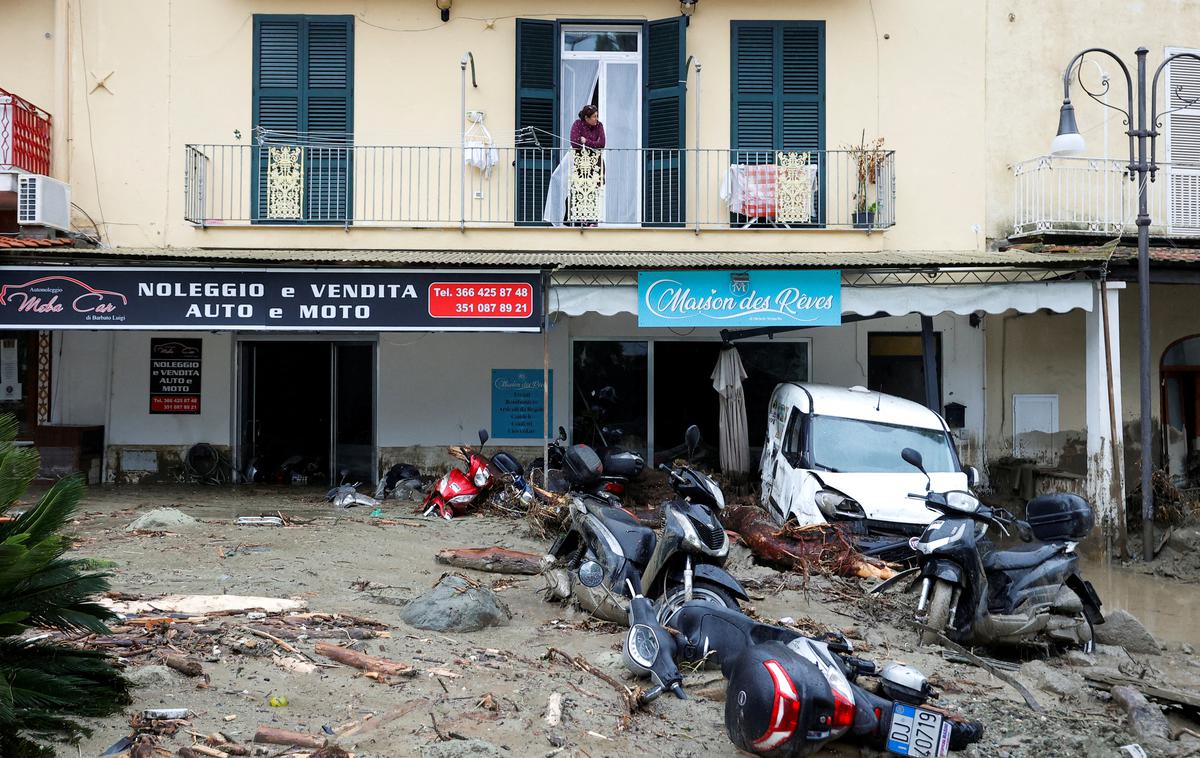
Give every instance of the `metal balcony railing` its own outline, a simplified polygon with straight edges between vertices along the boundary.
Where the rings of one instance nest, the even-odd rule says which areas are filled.
[[[896,224],[894,152],[880,153],[864,181],[859,180],[859,161],[848,151],[606,149],[600,153],[539,147],[504,148],[287,144],[235,145],[191,144],[185,147],[185,219],[199,226],[256,224],[415,227],[593,226],[710,229],[885,229]]]
[[[1053,234],[1111,237],[1134,234],[1138,202],[1137,180],[1130,178],[1127,161],[1101,158],[1043,156],[1015,164],[1013,237]],[[1200,237],[1200,164],[1161,162],[1156,180],[1147,184],[1148,206],[1152,222],[1151,231],[1155,236]]]
[[[21,170],[36,174],[49,175],[51,167],[51,132],[52,120],[50,114],[22,98],[0,88],[0,170]]]

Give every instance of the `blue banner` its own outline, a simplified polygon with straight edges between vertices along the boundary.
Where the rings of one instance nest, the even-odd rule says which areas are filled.
[[[492,407],[490,432],[493,437],[505,439],[542,439],[541,426],[544,405],[543,370],[539,369],[492,369],[491,390]],[[551,429],[553,416],[553,371],[550,375],[550,413],[546,415],[547,430]]]
[[[639,272],[638,324],[642,327],[763,326],[825,326],[841,324],[840,270],[765,270],[731,271],[690,270],[662,272]]]

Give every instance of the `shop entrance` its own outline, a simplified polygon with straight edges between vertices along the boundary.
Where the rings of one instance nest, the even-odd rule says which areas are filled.
[[[283,484],[292,482],[321,485],[345,481],[367,483],[375,481],[375,344],[362,342],[278,341],[246,341],[239,343],[239,468],[245,475],[252,471],[255,481]]]
[[[1173,343],[1164,351],[1161,361],[1163,422],[1162,426],[1164,462],[1173,482],[1182,487],[1194,487],[1200,484],[1200,335],[1194,335]]]

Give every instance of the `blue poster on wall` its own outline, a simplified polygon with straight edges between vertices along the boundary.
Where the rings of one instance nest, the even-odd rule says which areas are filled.
[[[765,326],[825,326],[841,324],[840,270],[765,270],[731,271],[691,270],[687,271],[640,272],[638,279],[638,325],[642,327]]]
[[[491,435],[496,438],[529,439],[543,439],[540,429],[544,406],[543,369],[534,369],[493,369],[491,383],[492,412],[491,417]],[[552,427],[553,413],[553,371],[550,375],[550,411],[547,417],[547,434]]]

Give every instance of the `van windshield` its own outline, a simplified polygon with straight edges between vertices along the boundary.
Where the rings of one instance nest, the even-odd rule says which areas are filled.
[[[903,460],[900,454],[903,448],[909,447],[921,453],[927,472],[957,472],[956,458],[948,436],[945,431],[902,426],[831,416],[814,416],[811,421],[813,462],[822,469],[847,472],[888,473],[916,473],[915,469]]]

